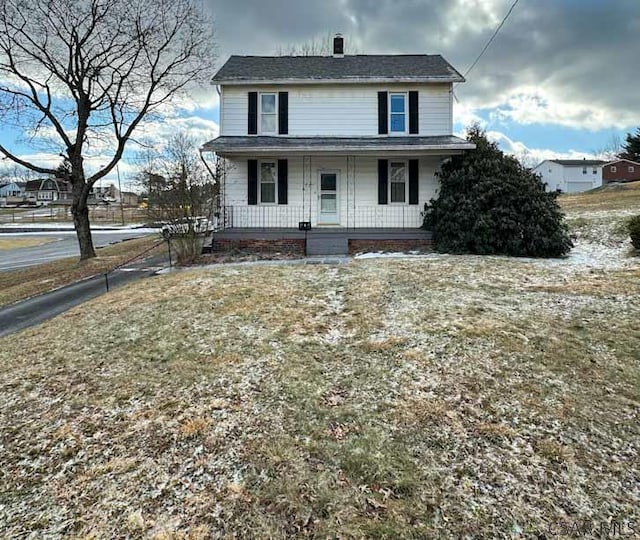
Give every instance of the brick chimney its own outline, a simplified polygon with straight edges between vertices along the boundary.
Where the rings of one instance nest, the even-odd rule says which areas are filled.
[[[344,39],[340,33],[337,33],[333,40],[333,57],[340,58],[344,57]]]

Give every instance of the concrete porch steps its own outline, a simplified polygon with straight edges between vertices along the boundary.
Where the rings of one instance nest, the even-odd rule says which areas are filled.
[[[306,253],[308,256],[323,255],[347,255],[349,251],[348,238],[346,235],[316,233],[314,234],[308,235],[306,245]]]

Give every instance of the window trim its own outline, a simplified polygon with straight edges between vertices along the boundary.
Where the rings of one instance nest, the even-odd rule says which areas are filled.
[[[634,173],[635,171],[635,166],[631,165],[629,165],[628,168],[628,173]]]
[[[388,91],[388,134],[398,136],[407,135],[409,131],[408,127],[408,92],[394,92]],[[393,96],[402,96],[404,100],[404,111],[402,114],[404,115],[404,131],[394,131],[392,128],[392,115],[398,115],[402,113],[393,113],[392,112],[391,102]]]
[[[278,135],[279,131],[278,126],[279,117],[278,119],[278,92],[258,92],[258,133],[262,135]],[[263,117],[262,106],[262,96],[266,95],[273,95],[275,100],[274,105],[274,113],[265,113],[263,114],[271,115],[275,118],[274,131],[264,132],[262,122]]]
[[[408,198],[408,186],[409,182],[408,159],[389,159],[388,164],[388,189],[387,187],[388,195],[388,205],[401,206],[406,205],[404,206],[409,206]],[[404,187],[404,202],[392,202],[392,185],[393,183],[391,169],[392,171],[392,164],[396,164],[398,163],[402,163],[404,167]]]
[[[258,177],[257,181],[258,195],[258,205],[263,206],[278,206],[278,159],[264,159],[262,160],[258,160]],[[262,163],[270,164],[274,164],[274,202],[262,202],[262,191],[261,187],[263,182],[262,179]],[[264,182],[267,183],[272,183],[270,182]]]
[[[617,166],[611,166],[610,169],[612,173],[616,173],[617,171]]]

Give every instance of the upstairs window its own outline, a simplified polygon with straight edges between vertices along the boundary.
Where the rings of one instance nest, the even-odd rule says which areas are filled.
[[[260,163],[260,202],[263,204],[276,204],[276,162],[269,162],[265,161]]]
[[[611,171],[612,173],[616,173],[617,171],[617,167],[615,166],[611,166]]]
[[[585,167],[583,167],[582,173],[585,174],[587,174],[587,168]]]
[[[390,197],[389,199],[391,203],[405,203],[406,201],[407,167],[405,162],[390,162],[389,168],[391,173],[389,174],[390,180]]]
[[[592,174],[595,174],[593,175],[597,174],[597,169],[594,167],[592,170]]]
[[[260,132],[263,134],[273,134],[277,133],[277,95],[274,93],[264,93],[260,95]]]
[[[391,93],[389,98],[390,102],[389,110],[390,112],[389,124],[391,133],[406,133],[407,129],[406,128],[407,123],[406,120],[406,93]]]
[[[629,166],[628,168],[628,172],[630,173],[634,173],[635,169],[634,166]]]

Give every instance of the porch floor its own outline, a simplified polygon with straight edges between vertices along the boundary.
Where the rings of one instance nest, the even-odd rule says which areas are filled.
[[[432,236],[431,231],[415,228],[356,228],[334,227],[315,227],[308,231],[301,231],[296,228],[229,228],[212,233],[214,239],[229,240],[238,239],[262,240],[318,238],[322,237],[333,238],[342,237],[348,240],[431,240]]]

